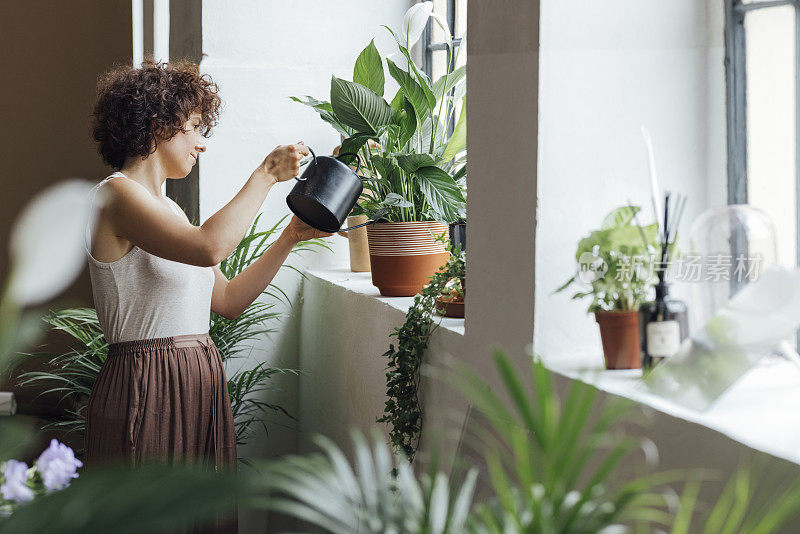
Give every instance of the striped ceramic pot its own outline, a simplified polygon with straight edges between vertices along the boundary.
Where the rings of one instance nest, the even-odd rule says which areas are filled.
[[[377,286],[382,296],[414,296],[429,282],[429,278],[441,267],[447,263],[449,252],[445,244],[434,239],[435,235],[447,235],[448,225],[433,221],[421,221],[419,222],[385,222],[367,226],[367,232],[373,285]]]

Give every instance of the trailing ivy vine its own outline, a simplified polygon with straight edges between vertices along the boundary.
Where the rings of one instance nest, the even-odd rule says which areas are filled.
[[[419,397],[419,373],[420,365],[430,337],[436,326],[433,320],[436,298],[442,294],[448,282],[453,279],[463,278],[465,271],[465,254],[458,250],[452,252],[447,264],[434,274],[429,284],[415,298],[413,304],[407,312],[405,323],[390,335],[398,338],[396,346],[391,344],[389,350],[382,355],[389,359],[386,373],[388,398],[385,403],[384,415],[376,421],[390,425],[390,439],[393,446],[404,453],[411,462],[418,448],[422,424],[422,415]]]

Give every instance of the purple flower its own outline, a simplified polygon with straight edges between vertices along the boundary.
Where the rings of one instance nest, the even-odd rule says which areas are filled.
[[[71,479],[78,477],[76,470],[83,465],[81,461],[77,460],[72,449],[54,439],[52,439],[49,447],[42,452],[36,462],[36,466],[43,478],[44,484],[48,491],[63,489],[68,486]]]
[[[26,463],[11,459],[7,461],[3,474],[5,478],[5,483],[0,488],[0,493],[3,499],[14,501],[18,503],[25,503],[31,501],[34,497],[33,491],[25,485],[28,467]]]

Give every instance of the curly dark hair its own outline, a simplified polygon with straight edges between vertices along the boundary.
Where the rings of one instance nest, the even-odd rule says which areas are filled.
[[[159,141],[166,141],[177,135],[192,112],[201,113],[202,136],[207,137],[217,122],[221,100],[218,94],[218,87],[207,74],[200,74],[197,64],[186,61],[167,63],[147,59],[139,69],[128,66],[116,66],[98,78],[96,103],[94,107],[92,125],[92,137],[98,144],[98,151],[106,164],[117,170],[121,169],[127,157],[140,156],[145,157],[154,152]]]

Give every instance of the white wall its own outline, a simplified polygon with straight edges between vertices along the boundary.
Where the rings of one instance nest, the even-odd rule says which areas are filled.
[[[260,0],[241,0],[234,2],[207,0],[203,2],[203,57],[200,70],[210,74],[219,85],[223,106],[221,118],[201,157],[200,172],[200,220],[205,220],[234,196],[253,170],[275,146],[302,140],[319,154],[329,154],[339,140],[339,135],[310,109],[289,100],[290,96],[310,95],[328,99],[331,75],[352,79],[352,67],[359,52],[375,37],[378,48],[385,51],[391,41],[386,30],[378,31],[381,23],[398,30],[410,0],[385,0],[378,2],[367,0],[313,0],[301,3]],[[249,367],[265,360],[277,366],[297,368],[298,362],[299,274],[284,269],[275,282],[290,295],[294,309],[281,306],[287,315],[277,334],[256,343],[256,350],[245,364]],[[260,433],[251,445],[239,449],[240,456],[269,457],[296,451],[295,431],[272,424],[269,438]],[[335,252],[315,254],[291,263],[299,268],[348,263],[347,241],[339,236],[328,239]],[[273,188],[262,208],[261,226],[267,228],[289,212],[284,199],[293,183],[283,183]],[[297,379],[287,378],[278,382],[284,391],[270,393],[269,399],[278,402],[293,414],[298,416]],[[387,75],[387,94],[393,94],[393,80]],[[294,427],[294,422],[276,419]]]
[[[629,201],[645,208],[644,224],[653,222],[647,159],[639,127],[646,126],[652,134],[661,188],[689,196],[681,228],[684,246],[691,221],[707,206],[725,203],[724,54],[722,1],[610,0],[602,3],[588,0],[542,0],[539,162],[535,350],[545,358],[585,358],[601,363],[599,332],[592,316],[586,314],[587,301],[570,301],[571,293],[550,294],[574,273],[574,253],[578,240],[597,227],[607,212]],[[673,291],[683,298],[690,288],[675,286]]]

